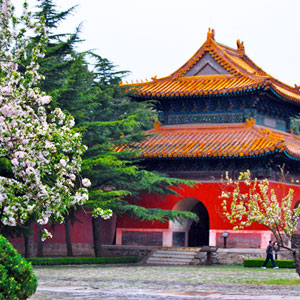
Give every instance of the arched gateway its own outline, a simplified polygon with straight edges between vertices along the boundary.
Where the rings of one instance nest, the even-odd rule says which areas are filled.
[[[205,206],[200,202],[193,207],[192,212],[196,214],[198,214],[197,215],[199,219],[197,222],[195,220],[191,225],[188,234],[188,246],[191,247],[197,247],[205,245],[209,245],[209,217],[208,212]]]
[[[190,211],[194,213],[198,216],[199,220],[198,221],[186,220],[180,223],[178,222],[170,222],[169,228],[172,230],[172,246],[182,246],[197,247],[205,245],[209,245],[209,215],[207,210],[204,204],[200,201],[194,198],[184,198],[175,204],[172,210],[186,211]]]

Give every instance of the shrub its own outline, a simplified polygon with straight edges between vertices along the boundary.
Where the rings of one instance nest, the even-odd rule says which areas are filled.
[[[37,286],[37,280],[33,272],[31,264],[24,259],[9,242],[9,241],[0,234],[0,300],[21,300],[29,298],[36,290]]]
[[[57,257],[35,258],[29,258],[26,260],[32,263],[32,265],[56,265],[77,264],[101,264],[122,263],[134,263],[138,261],[138,257],[133,256],[131,257]]]
[[[264,263],[265,259],[261,258],[258,258],[254,259],[244,259],[244,267],[262,267],[263,263]],[[291,260],[276,260],[276,265],[280,268],[294,268],[294,262]],[[269,261],[266,267],[273,267],[271,261]]]

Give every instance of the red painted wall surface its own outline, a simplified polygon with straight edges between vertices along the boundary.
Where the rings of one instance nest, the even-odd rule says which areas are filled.
[[[212,182],[203,182],[191,187],[186,186],[176,189],[181,196],[169,195],[158,199],[152,195],[144,194],[143,201],[139,203],[147,207],[167,209],[171,210],[177,202],[184,198],[188,197],[197,199],[204,204],[208,211],[210,222],[210,229],[221,230],[227,230],[232,229],[232,225],[228,222],[222,214],[221,202],[218,197],[221,196],[222,188],[220,183]],[[82,243],[93,244],[92,232],[91,213],[78,210],[75,215],[80,221],[71,226],[71,237],[73,244]],[[130,218],[127,215],[117,218],[117,227],[122,228],[168,228],[168,223],[152,222],[143,222]],[[294,188],[294,196],[293,207],[300,199],[300,186],[278,183],[274,182],[270,182],[270,187],[275,189],[279,199],[287,193],[289,188]],[[102,242],[105,244],[112,244],[115,231],[114,217],[110,220],[106,221],[102,221]],[[53,238],[45,241],[46,244],[65,243],[65,233],[63,224],[58,224],[53,231],[48,225],[48,230],[53,233]],[[246,229],[259,230],[267,230],[263,226],[256,224]],[[23,243],[23,238],[12,240],[13,244],[18,243]]]
[[[78,210],[76,213],[76,219],[79,219],[72,225],[70,224],[71,239],[72,243],[93,243],[92,230],[91,213],[87,211],[88,212],[83,212],[82,210]],[[44,242],[47,243],[65,243],[65,235],[64,224],[56,224],[53,231],[51,228],[47,228],[53,235],[53,239],[48,239]]]
[[[143,205],[146,207],[159,208],[171,210],[177,202],[184,198],[193,198],[197,199],[203,203],[208,211],[210,222],[210,229],[221,230],[227,230],[232,229],[232,226],[222,214],[221,200],[219,198],[222,192],[223,187],[220,182],[202,182],[191,187],[185,186],[184,187],[175,189],[181,196],[171,195],[157,199],[150,195],[144,195],[143,200]],[[150,222],[141,222],[128,217],[127,215],[122,217],[118,217],[117,226],[119,228],[168,228],[168,223]],[[274,189],[279,199],[286,195],[289,189],[290,188],[294,189],[294,196],[293,207],[300,199],[300,186],[274,182],[270,182],[270,188]],[[252,230],[266,230],[266,228],[261,225],[255,224],[250,227],[246,228]]]
[[[80,210],[75,213],[77,221],[72,225],[70,225],[71,239],[73,244],[79,243],[88,244],[93,244],[91,212],[87,211]],[[100,226],[102,227],[101,234],[101,239],[103,244],[112,244],[113,242],[115,231],[116,218],[115,216],[108,220],[101,220]],[[57,224],[53,227],[49,226],[45,226],[48,231],[52,233],[53,237],[48,239],[44,241],[44,244],[55,244],[59,243],[64,244],[65,242],[65,233],[64,224]],[[14,239],[10,239],[13,244],[23,244],[23,238],[16,238]],[[36,242],[37,236],[36,223],[34,227],[34,232],[35,240]]]
[[[227,248],[260,248],[261,240],[261,236],[259,232],[257,233],[248,233],[247,235],[239,233],[230,233],[230,238],[227,239],[226,244]],[[221,235],[221,233],[218,233],[216,239],[216,246],[223,248],[224,246],[224,239]]]

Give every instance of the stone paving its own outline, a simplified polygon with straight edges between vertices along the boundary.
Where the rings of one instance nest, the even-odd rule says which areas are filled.
[[[135,300],[168,300],[223,299],[260,300],[279,299],[300,300],[300,280],[294,270],[284,269],[275,270],[271,269],[264,270],[260,269],[246,269],[242,267],[220,266],[207,267],[191,266],[149,266],[127,265],[82,265],[76,266],[34,267],[36,273],[39,283],[37,293],[29,300],[53,300],[80,299]],[[296,285],[262,285],[259,281],[278,279],[295,279]],[[246,284],[254,279],[258,284]]]

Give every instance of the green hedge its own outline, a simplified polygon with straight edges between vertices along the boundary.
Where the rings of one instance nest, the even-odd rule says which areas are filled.
[[[265,260],[264,258],[257,258],[255,259],[244,259],[244,267],[262,267],[263,264]],[[279,268],[295,268],[293,260],[275,260],[276,264]],[[273,267],[273,266],[270,260],[267,265],[267,267]]]
[[[33,258],[27,258],[27,261],[31,262],[33,266],[34,265],[58,265],[79,264],[103,264],[124,263],[135,263],[138,261],[138,257],[134,256],[130,257],[55,257]]]
[[[6,238],[0,235],[0,300],[24,300],[30,297],[36,291],[37,285],[37,280],[33,272],[31,264],[24,259],[13,247]]]

